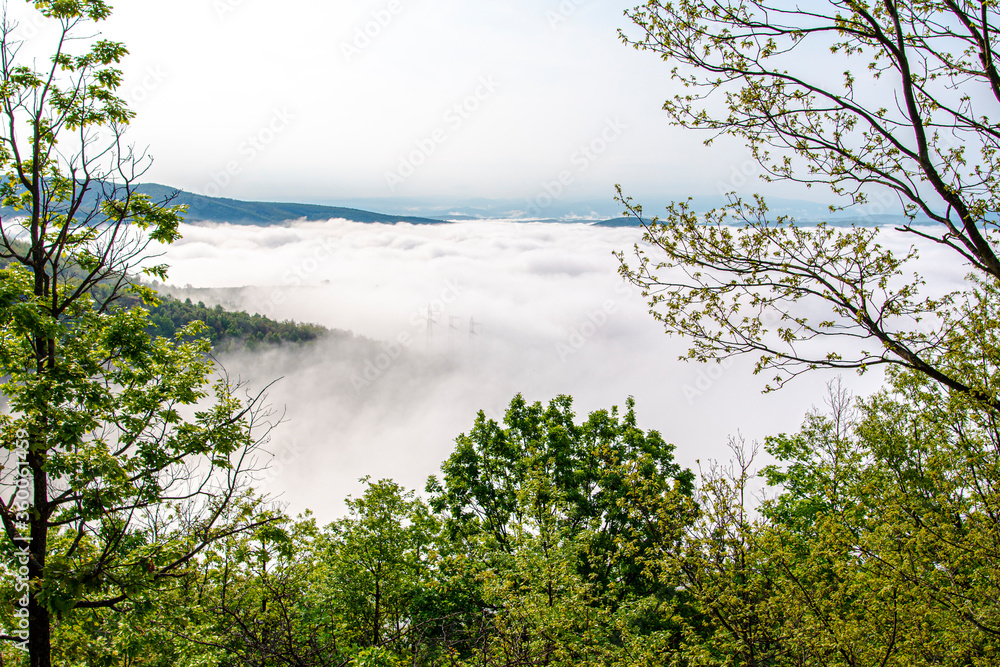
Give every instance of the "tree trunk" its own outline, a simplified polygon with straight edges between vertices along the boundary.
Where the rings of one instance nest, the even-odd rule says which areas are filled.
[[[51,620],[49,610],[37,600],[45,578],[49,511],[48,502],[48,480],[45,466],[47,458],[47,437],[48,419],[43,411],[40,420],[41,433],[31,434],[29,442],[28,462],[33,476],[33,504],[30,522],[29,595],[29,637],[28,642],[30,667],[51,667]],[[36,341],[37,373],[45,373],[54,366],[54,342],[40,337]]]
[[[47,514],[36,505],[33,509],[34,515],[31,520],[30,557],[28,565],[30,591],[28,608],[29,620],[29,634],[28,643],[30,667],[51,667],[51,646],[50,611],[38,599],[39,590],[44,579],[47,545]],[[37,501],[40,487],[43,499],[45,497],[46,476],[40,465],[36,468],[34,462],[40,459],[40,455],[36,453],[29,456],[35,476],[35,496]]]
[[[380,614],[381,600],[380,579],[376,576],[375,587],[374,614],[374,618],[372,642],[372,646],[378,646],[380,642],[380,627],[381,621]]]
[[[36,595],[31,595],[29,602],[29,638],[28,643],[30,663],[30,667],[51,667],[51,652],[50,615],[47,609],[38,603]]]

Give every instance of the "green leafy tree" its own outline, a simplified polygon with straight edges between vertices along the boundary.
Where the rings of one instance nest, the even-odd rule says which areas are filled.
[[[690,499],[693,475],[673,461],[673,448],[656,432],[639,429],[631,398],[623,415],[616,409],[595,411],[578,424],[568,396],[559,396],[546,406],[514,397],[501,425],[480,413],[471,431],[456,438],[456,450],[442,466],[442,478],[428,481],[432,507],[440,514],[456,560],[466,566],[454,569],[452,588],[468,596],[464,604],[452,602],[470,631],[471,651],[458,650],[469,660],[492,664],[608,663],[643,649],[648,656],[677,640],[679,626],[672,615],[685,612],[675,581],[660,572],[664,552],[674,549],[694,511]]]
[[[864,369],[881,365],[917,370],[954,391],[974,397],[992,410],[1000,408],[996,387],[996,290],[1000,267],[994,238],[999,214],[996,111],[1000,96],[1000,77],[996,68],[998,8],[994,2],[822,0],[803,7],[765,1],[698,0],[681,3],[650,1],[629,13],[640,34],[623,40],[666,60],[682,90],[663,105],[672,121],[678,125],[744,141],[768,178],[830,187],[844,205],[865,206],[873,195],[892,195],[909,218],[899,229],[951,252],[956,265],[971,268],[970,281],[959,291],[928,290],[911,266],[916,250],[897,254],[879,244],[875,229],[797,228],[789,218],[771,216],[763,199],[746,202],[734,197],[730,206],[699,216],[685,203],[672,205],[663,219],[645,220],[641,207],[622,197],[628,211],[646,223],[646,243],[631,264],[621,255],[621,274],[644,289],[655,315],[668,330],[692,338],[690,357],[699,361],[745,353],[757,356],[756,372],[774,373],[771,388],[813,368]]]
[[[645,223],[647,247],[637,247],[634,263],[620,255],[622,275],[644,289],[654,315],[668,331],[691,337],[688,358],[704,361],[751,353],[772,389],[812,369],[886,369],[889,386],[855,409],[835,391],[829,414],[811,414],[801,432],[768,439],[767,450],[779,460],[764,473],[780,492],[754,514],[746,497],[750,468],[705,476],[696,495],[699,509],[682,549],[664,553],[662,573],[679,573],[695,611],[678,658],[691,665],[964,665],[996,662],[996,525],[997,297],[997,129],[993,112],[1000,98],[996,62],[998,7],[994,2],[862,2],[830,0],[799,6],[763,1],[696,0],[691,2],[647,2],[629,14],[641,34],[624,40],[669,62],[682,90],[664,106],[674,124],[744,141],[768,178],[830,187],[844,205],[862,207],[888,192],[903,208],[902,233],[944,249],[970,275],[954,292],[927,285],[912,266],[918,251],[893,252],[880,244],[877,229],[796,226],[789,218],[771,215],[763,198],[744,201],[734,195],[726,208],[701,214],[688,203],[672,204],[664,218],[645,219],[641,207],[622,195],[627,211]]]
[[[680,548],[664,551],[659,573],[684,590],[690,610],[682,618],[681,640],[665,651],[665,660],[672,664],[693,665],[778,665],[788,652],[783,631],[788,613],[778,598],[779,574],[773,567],[771,545],[767,544],[765,526],[753,519],[751,487],[753,477],[752,468],[757,451],[746,449],[743,441],[730,440],[735,461],[726,467],[712,462],[702,471],[694,497],[696,505],[695,519],[687,526]]]
[[[197,587],[197,600],[188,592],[189,601],[182,616],[191,616],[193,611],[200,625],[173,622],[173,628],[185,628],[178,635],[211,651],[220,667],[290,665],[305,667],[324,667],[345,664],[351,659],[338,641],[334,610],[325,603],[325,590],[318,576],[324,565],[315,558],[318,532],[314,519],[308,514],[296,521],[284,521],[285,525],[267,525],[251,533],[236,535],[216,545],[204,562],[205,566]]]
[[[780,484],[784,492],[765,509],[783,527],[790,516],[815,516],[809,542],[839,564],[836,581],[857,601],[841,607],[865,618],[854,623],[868,628],[853,640],[859,651],[876,649],[896,662],[912,664],[986,664],[996,660],[1000,649],[998,554],[995,548],[1000,530],[996,510],[1000,501],[1000,465],[995,444],[998,440],[994,420],[984,416],[973,398],[944,390],[917,373],[892,374],[890,389],[860,404],[858,413],[849,417],[847,437],[853,457],[841,467],[830,465],[830,457],[819,454],[820,435],[834,431],[841,410],[812,417],[799,435],[775,439],[769,445],[782,464],[767,470],[770,481]],[[818,599],[830,599],[818,585],[813,588]],[[823,581],[810,575],[810,582]]]
[[[343,642],[360,650],[382,647],[395,651],[402,660],[412,660],[414,652],[420,650],[413,641],[422,628],[415,626],[414,604],[422,588],[428,584],[436,522],[423,502],[394,482],[387,480],[372,482],[365,477],[366,489],[360,497],[347,499],[347,516],[326,526],[318,542],[317,554],[324,564],[322,577],[328,596],[323,603],[337,610],[339,633]]]
[[[520,504],[535,508],[522,522],[511,526],[506,550],[489,556],[490,567],[480,573],[483,602],[491,610],[489,626],[480,638],[477,662],[489,664],[528,665],[608,664],[621,648],[615,641],[614,605],[602,597],[602,587],[579,573],[579,563],[586,558],[587,535],[595,526],[578,526],[572,531],[559,521],[564,512],[541,471],[529,475],[519,492]]]
[[[911,371],[892,375],[889,388],[867,401],[854,402],[840,388],[832,391],[828,411],[809,414],[800,432],[767,439],[765,446],[778,462],[763,469],[776,494],[755,508],[749,494],[752,458],[743,455],[732,469],[711,468],[703,477],[696,496],[699,514],[685,535],[683,548],[666,554],[663,571],[678,574],[697,614],[691,615],[677,657],[692,665],[986,665],[1000,657],[998,599],[997,509],[1000,498],[995,426],[972,399],[960,393],[950,393],[922,374]]]
[[[251,350],[266,340],[274,343],[275,336],[278,343],[304,343],[313,341],[325,335],[350,336],[348,332],[340,331],[332,332],[322,326],[291,321],[278,322],[257,314],[227,311],[220,306],[211,309],[201,302],[193,304],[190,299],[184,301],[166,296],[150,308],[150,335],[172,338],[177,330],[195,321],[203,322],[207,328],[203,335],[210,339],[215,350],[237,349],[244,346]]]
[[[456,538],[484,535],[500,550],[509,550],[511,530],[519,530],[530,521],[541,524],[550,508],[549,500],[561,500],[560,526],[570,532],[581,531],[597,522],[599,529],[592,533],[589,556],[580,560],[581,573],[623,593],[643,589],[642,556],[671,536],[656,532],[659,525],[641,512],[652,512],[650,499],[690,493],[693,475],[673,461],[674,448],[655,431],[643,432],[637,425],[633,399],[629,399],[623,416],[616,409],[594,411],[582,424],[576,424],[570,396],[560,396],[544,407],[541,403],[529,404],[519,394],[511,401],[502,426],[480,412],[470,433],[458,436],[455,451],[442,466],[442,479],[428,481],[432,509],[445,515],[445,527]],[[533,496],[535,505],[525,503],[523,493],[526,484],[546,480]]]
[[[24,597],[4,598],[4,640],[27,650],[31,667],[52,665],[53,626],[70,629],[95,610],[119,611],[150,604],[150,594],[165,583],[184,577],[210,543],[269,520],[246,487],[255,447],[266,434],[266,414],[259,395],[238,399],[237,388],[224,377],[209,388],[213,369],[206,342],[183,342],[196,328],[183,329],[176,340],[149,339],[146,310],[116,307],[126,292],[151,300],[155,295],[133,281],[148,243],[174,241],[183,210],[138,195],[134,185],[149,163],[122,143],[121,132],[133,115],[116,94],[122,76],[116,66],[127,51],[121,44],[90,35],[111,10],[103,0],[37,1],[32,7],[58,29],[50,59],[41,69],[21,62],[17,26],[5,18],[0,30],[0,159],[2,204],[17,214],[0,219],[0,255],[7,266],[0,273],[0,373],[7,410],[0,418],[0,521],[4,530],[0,549],[15,571],[24,560],[28,584]],[[145,272],[162,278],[164,266],[149,266]],[[27,638],[21,632],[21,613],[27,613]]]
[[[321,326],[290,321],[276,322],[258,314],[225,311],[220,305],[210,308],[203,303],[192,304],[190,299],[183,301],[168,297],[162,299],[150,309],[151,317],[150,334],[171,337],[177,330],[195,321],[203,322],[207,328],[205,334],[211,341],[214,349],[228,350],[244,346],[252,350],[260,343],[303,343],[313,341],[324,335],[351,336],[348,332],[340,331],[332,332]]]

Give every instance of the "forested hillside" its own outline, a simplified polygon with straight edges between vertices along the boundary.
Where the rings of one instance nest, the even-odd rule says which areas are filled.
[[[189,222],[223,222],[235,224],[274,225],[296,220],[319,221],[334,219],[344,219],[357,222],[393,224],[399,222],[414,224],[447,224],[443,221],[422,217],[384,214],[352,208],[283,202],[243,201],[218,197],[212,197],[183,191],[157,184],[143,184],[136,190],[154,199],[170,199],[173,205],[184,205],[186,209],[185,219]]]
[[[251,349],[263,344],[302,343],[312,341],[323,335],[352,336],[349,332],[338,331],[334,332],[320,325],[290,321],[278,322],[258,314],[227,310],[220,305],[210,308],[200,301],[194,304],[189,298],[182,301],[167,294],[159,294],[148,303],[144,303],[137,292],[118,295],[114,304],[109,304],[111,308],[124,309],[145,308],[149,313],[149,323],[147,330],[151,336],[173,337],[177,331],[196,321],[204,323],[207,327],[195,337],[206,337],[216,349],[229,350],[243,346]],[[94,286],[94,294],[100,299],[106,298],[112,291],[112,279]],[[79,279],[82,274],[79,267],[69,266],[65,275],[71,280]],[[22,253],[27,247],[24,243],[12,242],[11,247]],[[0,257],[0,270],[10,266],[10,257]]]
[[[226,310],[220,304],[211,309],[202,302],[194,303],[189,299],[182,300],[162,296],[159,303],[149,307],[149,334],[155,336],[172,337],[177,330],[195,321],[203,322],[207,327],[206,334],[216,349],[231,349],[237,346],[245,346],[251,349],[263,344],[302,343],[312,341],[321,336],[335,334],[350,337],[348,332],[333,332],[319,325],[290,321],[278,322],[261,315]]]
[[[191,223],[223,223],[260,226],[279,225],[293,221],[324,221],[334,219],[342,219],[356,222],[392,224],[401,222],[412,224],[447,224],[442,220],[424,217],[386,214],[346,207],[282,202],[245,201],[197,194],[158,184],[149,183],[136,186],[136,192],[156,201],[169,201],[171,205],[186,207],[185,221]],[[0,207],[0,214],[9,218],[25,214],[16,208],[5,205]],[[91,192],[83,204],[92,207],[99,202],[99,197]]]

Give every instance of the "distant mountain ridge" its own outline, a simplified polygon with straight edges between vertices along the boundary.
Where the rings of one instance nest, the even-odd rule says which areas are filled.
[[[535,200],[517,199],[402,197],[343,199],[335,203],[370,210],[387,210],[406,215],[427,217],[449,221],[476,220],[499,220],[590,224],[615,227],[634,227],[640,224],[635,218],[622,217],[622,205],[610,196],[604,199],[559,199],[544,207],[539,207]],[[811,225],[822,221],[835,226],[897,226],[908,223],[901,207],[892,201],[881,201],[873,196],[873,204],[830,211],[830,203],[777,197],[766,197],[771,216],[787,216],[802,224]],[[690,201],[691,210],[700,213],[724,206],[730,200],[724,195],[695,195],[691,197],[659,195],[636,198],[636,203],[641,203],[647,216],[662,215],[672,201]],[[913,224],[934,224],[928,218],[919,214]]]
[[[610,227],[633,227],[641,225],[636,218],[614,217],[617,206],[598,200],[555,202],[549,207],[530,216],[523,210],[525,202],[511,199],[473,199],[450,202],[428,199],[358,199],[345,201],[351,205],[401,211],[397,213],[380,213],[360,208],[320,204],[250,201],[205,196],[154,183],[137,185],[137,190],[157,202],[172,197],[172,204],[185,204],[188,208],[185,220],[190,223],[214,222],[253,226],[271,226],[299,220],[316,221],[339,219],[363,223],[434,225],[466,220],[503,220],[560,223],[579,223]],[[790,216],[803,225],[823,221],[835,226],[901,226],[909,222],[902,214],[874,207],[865,215],[865,207],[831,212],[828,205],[803,200],[772,198],[768,200],[769,214]],[[725,204],[725,197],[705,196],[690,199],[693,211],[702,212]],[[646,202],[645,210],[662,214],[669,200],[663,199]],[[0,212],[4,217],[25,213],[3,208]],[[931,224],[932,220],[919,215],[913,224]]]
[[[809,226],[824,223],[833,227],[900,227],[909,225],[920,226],[934,225],[934,222],[925,216],[920,216],[912,222],[903,215],[887,215],[879,215],[848,217],[813,218],[794,219],[796,224],[802,226]],[[636,217],[620,217],[611,219],[594,222],[594,226],[607,227],[638,227],[642,225]],[[647,223],[652,220],[652,215],[643,219]]]
[[[440,218],[378,213],[356,208],[313,204],[244,201],[199,195],[156,184],[139,185],[139,191],[157,200],[176,193],[175,203],[188,205],[187,222],[223,222],[246,225],[273,225],[295,220],[318,221],[341,219],[364,223],[446,224],[458,220],[489,219],[493,217],[507,218],[518,213],[510,207],[517,202],[498,199],[491,207],[486,200],[475,201],[477,208],[462,209],[434,207],[427,212],[443,214]],[[904,215],[889,213],[859,215],[859,210],[829,211],[828,205],[800,200],[775,198],[768,201],[773,215],[788,215],[805,225],[823,221],[834,226],[900,226],[908,222]],[[535,219],[546,222],[579,222],[611,227],[629,227],[641,225],[635,218],[622,217],[606,219],[580,217],[573,204],[567,202],[564,212],[568,217],[560,217],[557,211],[544,211],[557,214]],[[700,197],[692,199],[695,210],[704,211],[724,204],[727,200],[722,197]],[[594,214],[602,208],[595,202],[577,202],[579,209]],[[931,220],[919,215],[914,224],[930,224]],[[388,201],[368,200],[373,205],[386,205]],[[651,206],[648,210],[659,208]]]
[[[279,224],[293,220],[318,221],[341,219],[364,223],[390,223],[403,222],[413,224],[448,224],[443,220],[430,218],[377,213],[353,208],[294,203],[245,201],[200,195],[157,184],[142,184],[136,189],[141,193],[150,196],[154,201],[173,196],[172,205],[183,204],[189,206],[185,220],[190,223],[205,222],[224,222],[232,224],[265,226]]]

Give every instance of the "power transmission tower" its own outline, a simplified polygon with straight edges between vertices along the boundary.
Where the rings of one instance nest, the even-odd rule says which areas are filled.
[[[459,326],[456,326],[456,322],[462,323],[462,318],[458,316],[449,316],[449,347],[451,356],[453,357],[455,352],[454,332],[459,330]]]
[[[470,317],[469,326],[469,333],[470,347],[472,344],[473,338],[478,335],[482,330],[484,324],[475,321],[474,317]]]
[[[437,323],[433,316],[431,305],[428,305],[426,318],[426,345],[429,350],[431,346],[433,337],[433,328]]]

